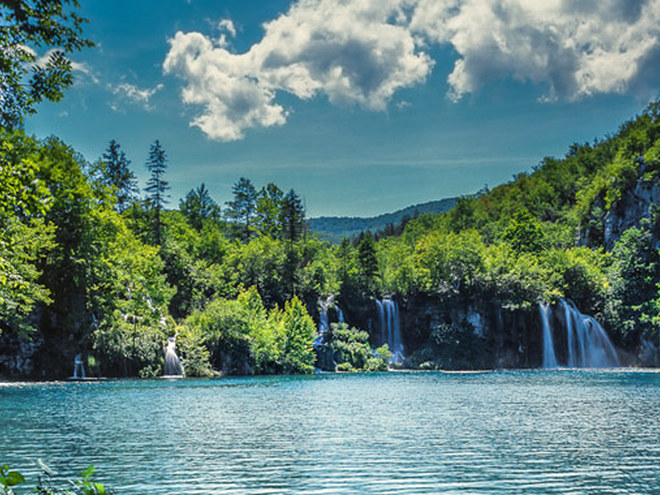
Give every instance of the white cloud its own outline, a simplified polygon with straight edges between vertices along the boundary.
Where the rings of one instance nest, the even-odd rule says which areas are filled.
[[[236,37],[237,32],[233,22],[231,19],[223,19],[219,22],[218,26],[221,31],[225,31],[232,37]]]
[[[202,112],[191,122],[212,138],[227,141],[243,138],[245,129],[285,124],[289,113],[275,100],[281,91],[305,100],[324,95],[333,104],[358,105],[371,110],[384,111],[398,90],[424,82],[434,65],[428,53],[432,46],[451,46],[458,57],[448,77],[449,97],[455,101],[497,79],[515,79],[541,86],[545,101],[560,98],[576,99],[594,94],[646,89],[660,84],[660,0],[543,0],[297,0],[286,13],[264,24],[264,36],[245,53],[230,53],[227,36],[236,37],[236,29],[230,18],[219,21],[221,36],[216,40],[198,32],[178,32],[169,42],[171,47],[163,64],[164,72],[181,77],[185,82],[182,92],[183,102],[200,106]]]
[[[283,125],[289,113],[275,101],[277,92],[286,92],[305,100],[323,94],[334,104],[359,105],[375,110],[384,110],[396,90],[422,82],[430,72],[433,63],[427,55],[418,51],[412,34],[406,27],[391,19],[401,11],[401,0],[342,2],[335,0],[304,0],[291,7],[289,12],[264,25],[265,36],[244,54],[232,54],[221,44],[200,33],[177,33],[170,41],[170,49],[163,66],[166,73],[176,74],[187,81],[182,93],[184,102],[201,105],[204,111],[191,123],[202,129],[209,137],[226,141],[241,139],[248,128]]]
[[[643,64],[652,62],[644,59],[660,44],[660,0],[607,0],[575,2],[564,0],[547,0],[542,3],[523,0],[467,0],[449,9],[446,21],[440,25],[431,17],[418,24],[430,38],[438,42],[451,44],[459,56],[448,79],[452,97],[457,100],[467,93],[472,93],[490,81],[503,78],[510,78],[545,85],[548,91],[544,96],[548,99],[559,97],[574,99],[598,93],[622,93],[635,86]],[[420,5],[432,3],[432,0],[423,0]]]
[[[118,97],[131,103],[140,105],[146,110],[151,110],[151,99],[153,95],[164,88],[164,84],[158,84],[152,88],[146,88],[142,89],[135,85],[130,83],[123,82],[115,86],[108,85],[108,90]],[[120,107],[117,102],[112,102],[111,107],[114,111],[119,111]]]

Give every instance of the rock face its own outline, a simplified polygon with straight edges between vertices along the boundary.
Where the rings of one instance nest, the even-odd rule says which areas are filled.
[[[624,231],[632,227],[638,226],[643,218],[650,218],[651,214],[651,205],[660,205],[660,185],[655,181],[645,181],[641,175],[637,181],[634,188],[626,192],[616,206],[609,210],[604,217],[604,246],[608,251],[614,247],[614,243],[620,238]],[[640,174],[643,173],[644,167],[640,167]]]
[[[30,338],[22,337],[5,331],[0,337],[0,377],[5,378],[16,378],[33,377],[37,371],[35,368],[35,357],[43,346],[43,341],[40,335],[36,332]]]
[[[622,190],[620,199],[608,210],[603,212],[602,216],[596,223],[592,222],[582,227],[579,233],[578,244],[584,246],[598,247],[602,246],[608,251],[612,250],[616,242],[627,229],[639,226],[643,219],[650,219],[654,207],[660,206],[660,182],[656,179],[645,178],[646,166],[640,159],[637,176],[633,185]],[[605,211],[605,204],[603,199],[599,198],[591,208],[595,211]],[[653,240],[655,247],[660,247],[660,239],[656,236]]]
[[[534,368],[540,366],[542,359],[541,324],[539,315],[535,308],[512,310],[503,309],[499,304],[485,300],[452,298],[447,300],[425,296],[417,296],[408,300],[401,305],[402,323],[402,331],[408,356],[416,350],[435,346],[436,351],[442,351],[441,346],[448,347],[452,353],[462,355],[461,361],[455,362],[453,368]],[[411,361],[410,365],[420,365]],[[447,336],[443,341],[443,333]]]

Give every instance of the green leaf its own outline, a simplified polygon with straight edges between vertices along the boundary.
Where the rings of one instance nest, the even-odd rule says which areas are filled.
[[[12,471],[8,473],[7,474],[5,478],[5,482],[7,486],[14,486],[25,482],[25,477],[24,479],[23,475],[16,471]]]
[[[92,477],[96,469],[94,465],[91,465],[82,471],[80,475],[82,479],[86,480],[90,480]]]

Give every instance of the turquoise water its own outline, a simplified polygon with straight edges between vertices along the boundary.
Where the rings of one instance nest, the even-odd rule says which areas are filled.
[[[296,493],[417,493],[506,494],[660,493],[660,372],[523,371],[473,374],[397,373],[370,375],[324,375],[308,377],[268,377],[204,380],[129,380],[88,383],[52,383],[0,384],[0,459],[32,476],[37,472],[33,462],[39,456],[66,476],[92,463],[98,467],[99,479],[123,494]]]

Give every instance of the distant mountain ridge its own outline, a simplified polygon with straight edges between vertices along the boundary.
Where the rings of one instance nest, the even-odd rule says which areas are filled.
[[[345,237],[350,238],[368,230],[374,232],[384,228],[389,224],[398,225],[405,216],[410,218],[426,213],[440,213],[448,211],[456,204],[457,198],[447,198],[410,206],[391,213],[387,213],[372,217],[339,217],[329,216],[310,218],[309,221],[311,230],[318,233],[322,239],[335,243],[339,242]]]

